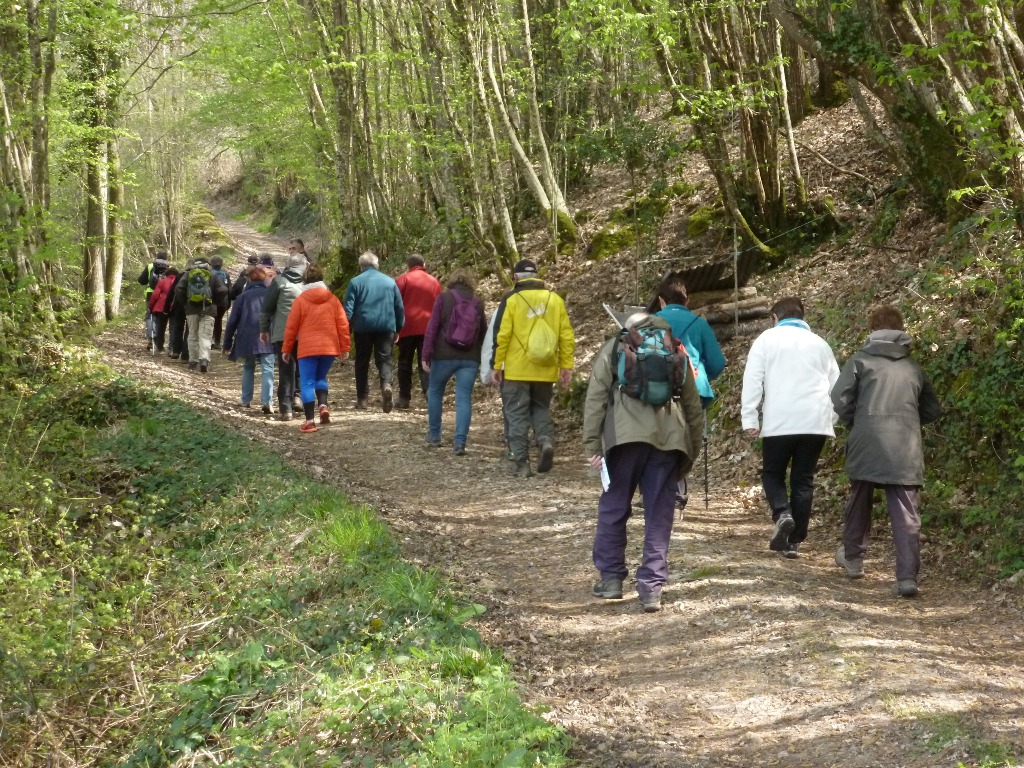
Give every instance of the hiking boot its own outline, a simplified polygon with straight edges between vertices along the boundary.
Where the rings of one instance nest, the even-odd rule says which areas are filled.
[[[592,589],[593,596],[605,599],[621,599],[623,596],[623,580],[619,578],[610,577],[612,578],[603,578],[595,584]]]
[[[146,350],[152,352],[154,348],[153,343],[151,340],[147,342],[147,345]]]
[[[180,355],[180,353],[168,353],[168,357],[175,360],[179,359]]]
[[[263,414],[267,415],[271,415],[273,411],[272,412],[272,408],[269,404],[265,404],[262,406],[262,410]]]
[[[314,421],[308,420],[303,423],[300,427],[300,432],[305,433],[313,433],[318,431],[317,427]]]
[[[912,579],[903,579],[905,580],[900,580],[894,585],[893,592],[896,597],[913,597],[917,596],[919,592],[917,582]]]
[[[291,421],[293,417],[293,412],[290,410],[281,409],[278,416],[279,420],[283,422]]]
[[[799,544],[793,543],[789,543],[784,551],[779,554],[786,559],[795,559],[799,558]]]
[[[188,370],[193,372],[197,370],[198,368],[198,362],[196,361],[189,361],[188,366]]]
[[[640,601],[644,612],[651,613],[660,611],[662,607],[661,595],[659,594],[640,595]]]
[[[214,350],[221,350],[221,343],[216,341],[211,343],[211,349]]]
[[[393,406],[393,392],[391,384],[382,384],[381,388],[382,400],[382,409],[384,413],[390,413]]]
[[[453,456],[462,456],[466,455],[466,449],[465,445],[457,445],[459,444],[453,446]]]
[[[437,448],[441,446],[441,441],[440,437],[432,437],[428,434],[425,439],[425,444],[429,447],[433,448]]]
[[[319,419],[321,425],[330,424],[330,415],[328,405],[324,404],[319,407]]]
[[[779,516],[775,525],[775,530],[769,543],[770,550],[778,552],[784,551],[788,545],[789,534],[795,529],[795,522],[790,514],[786,513]]]
[[[533,476],[528,460],[522,459],[524,460],[510,460],[508,464],[507,473],[508,475],[513,477],[528,478]]]
[[[208,372],[208,365],[209,365],[207,361],[200,361],[199,368],[200,372],[204,374]]]
[[[845,546],[840,543],[835,555],[835,561],[838,566],[845,569],[848,577],[852,579],[862,578],[864,574],[863,565],[863,560],[859,558],[849,559],[845,556]]]
[[[368,405],[367,398],[359,398],[354,408],[362,410],[367,409]]]
[[[244,402],[240,401],[239,403],[239,407],[243,409],[250,409],[252,404],[248,402]]]
[[[395,408],[402,410],[407,410],[410,408],[411,402],[410,398],[407,398],[399,396],[395,404]]]
[[[538,473],[546,473],[552,469],[554,457],[554,446],[550,438],[542,438],[539,440],[540,454],[537,469]]]

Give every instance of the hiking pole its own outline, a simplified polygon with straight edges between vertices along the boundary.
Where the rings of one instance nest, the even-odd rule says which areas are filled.
[[[704,483],[705,509],[707,510],[709,506],[709,471],[708,448],[708,429],[707,408],[702,409],[703,415],[703,442],[704,464]]]

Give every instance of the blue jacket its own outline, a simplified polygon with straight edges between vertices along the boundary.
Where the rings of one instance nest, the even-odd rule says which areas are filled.
[[[351,330],[356,333],[385,332],[396,333],[401,330],[405,322],[404,304],[396,282],[390,277],[371,267],[369,267],[351,280],[347,288],[343,306],[349,321]]]
[[[264,298],[269,288],[264,282],[249,282],[232,306],[225,331],[224,347],[232,349],[228,359],[233,360],[251,355],[270,354],[274,352],[272,344],[260,342],[260,317]]]
[[[716,337],[707,321],[681,305],[671,304],[666,306],[655,315],[665,319],[671,327],[673,335],[683,343],[690,358],[697,370],[697,386],[698,392],[705,407],[714,399],[714,393],[710,383],[724,371],[726,361]]]

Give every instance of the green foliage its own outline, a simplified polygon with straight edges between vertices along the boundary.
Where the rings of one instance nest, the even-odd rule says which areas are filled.
[[[0,512],[0,722],[4,723],[0,762],[43,762],[57,750],[78,750],[80,765],[167,767],[212,751],[224,765],[563,765],[568,744],[561,731],[522,706],[504,663],[467,624],[486,609],[458,598],[440,576],[400,561],[397,543],[380,518],[173,400],[67,358],[51,369],[5,382],[0,405],[12,418],[0,459],[0,492],[8,503]]]
[[[900,187],[887,196],[874,215],[870,239],[873,244],[880,245],[885,243],[893,233],[901,220],[909,190],[904,187]]]
[[[687,233],[689,237],[693,238],[701,236],[710,230],[717,219],[721,219],[724,213],[721,208],[705,205],[697,208],[689,217],[687,223]]]

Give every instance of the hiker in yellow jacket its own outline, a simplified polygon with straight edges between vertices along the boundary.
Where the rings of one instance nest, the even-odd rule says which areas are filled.
[[[535,263],[525,259],[516,263],[513,272],[516,285],[501,301],[496,311],[494,348],[492,364],[495,380],[501,385],[503,404],[508,424],[509,474],[518,477],[531,477],[528,432],[532,424],[540,451],[537,472],[550,471],[554,458],[554,430],[550,415],[550,405],[555,381],[568,388],[574,363],[575,337],[563,300],[540,281]]]

